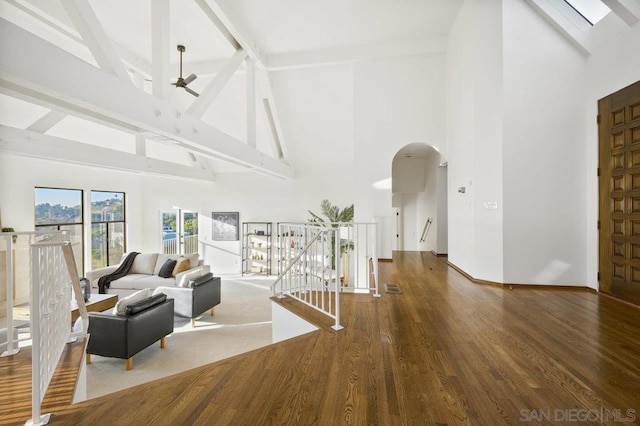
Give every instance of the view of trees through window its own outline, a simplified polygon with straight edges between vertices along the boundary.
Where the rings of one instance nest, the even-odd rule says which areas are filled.
[[[175,253],[186,254],[198,252],[198,213],[182,211],[180,208],[175,211],[162,213],[162,252],[166,254],[177,254]],[[180,234],[181,230],[183,234],[182,243],[180,245]]]
[[[54,230],[67,231],[71,242],[79,276],[83,275],[84,266],[83,265],[83,211],[82,207],[83,191],[74,189],[45,188],[35,187],[35,227],[36,231]]]
[[[91,191],[91,258],[92,268],[95,268],[118,264],[120,261],[125,251],[125,194],[121,192]]]

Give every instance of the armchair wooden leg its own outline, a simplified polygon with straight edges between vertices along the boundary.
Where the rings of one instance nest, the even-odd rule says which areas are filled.
[[[211,311],[211,316],[214,316],[215,314],[215,307],[212,307],[210,313]]]
[[[160,340],[160,348],[164,349],[166,346],[166,342],[165,337],[162,337]]]
[[[195,318],[191,318],[190,321],[192,329],[193,328],[195,328]]]
[[[132,370],[133,366],[133,362],[132,357],[126,360],[125,366],[127,371]]]
[[[91,364],[91,354],[87,353],[86,356],[86,364]]]

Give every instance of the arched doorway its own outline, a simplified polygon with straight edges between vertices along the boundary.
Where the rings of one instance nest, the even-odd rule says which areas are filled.
[[[439,255],[444,255],[448,252],[447,213],[447,166],[443,162],[439,151],[433,146],[423,143],[411,143],[400,149],[395,155],[392,162],[392,204],[396,217],[396,239],[393,250],[404,251],[430,251]]]

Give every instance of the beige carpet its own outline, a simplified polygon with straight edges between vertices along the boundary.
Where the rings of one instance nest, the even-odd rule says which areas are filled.
[[[188,320],[176,322],[174,326],[174,333],[166,338],[166,349],[160,349],[158,343],[142,351],[133,357],[133,370],[125,372],[125,361],[92,355],[92,364],[87,365],[87,399],[93,398],[200,366],[271,344],[272,340],[272,303],[269,299],[270,293],[269,287],[274,278],[222,278],[221,304],[216,307],[215,316],[211,317],[208,312],[197,320],[195,329],[191,327]]]

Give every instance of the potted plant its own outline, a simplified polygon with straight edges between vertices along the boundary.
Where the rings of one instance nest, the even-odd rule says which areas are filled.
[[[14,228],[10,227],[2,227],[1,230],[1,232],[11,233],[15,232]],[[15,243],[17,240],[17,235],[13,235],[12,238],[13,243]]]
[[[334,228],[338,228],[340,223],[353,222],[354,212],[354,204],[348,206],[341,210],[338,206],[333,205],[326,199],[320,203],[321,213],[329,220],[326,221],[318,215],[310,211],[309,212],[313,217],[307,221],[323,226],[329,226]],[[340,239],[340,254],[342,255],[354,248],[353,240],[345,239]],[[332,234],[331,249],[331,263],[332,269],[335,269],[336,262],[335,245],[335,234]]]

